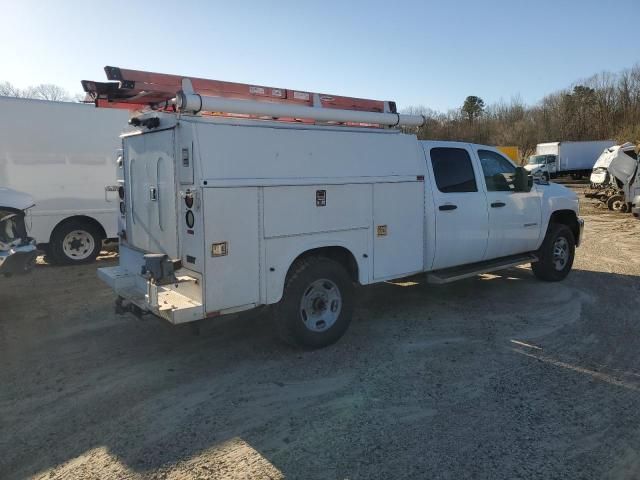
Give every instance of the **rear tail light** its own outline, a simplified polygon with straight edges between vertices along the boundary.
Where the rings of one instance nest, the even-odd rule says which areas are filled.
[[[193,207],[194,203],[194,199],[193,195],[189,194],[188,194],[184,196],[186,207],[190,209]]]
[[[120,199],[123,200],[124,200],[125,196],[125,190],[123,186],[119,186],[118,189],[118,194]]]
[[[194,215],[191,209],[186,212],[186,215],[185,220],[187,225],[190,229],[194,227],[195,219]]]

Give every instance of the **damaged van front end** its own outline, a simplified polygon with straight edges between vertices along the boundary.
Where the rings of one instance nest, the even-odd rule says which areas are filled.
[[[26,211],[35,205],[30,195],[7,188],[0,188],[0,275],[5,276],[29,272],[35,263],[38,252],[34,239],[27,236],[25,220]]]

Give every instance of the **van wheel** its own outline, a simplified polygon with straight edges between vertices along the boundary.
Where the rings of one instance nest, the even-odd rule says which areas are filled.
[[[351,279],[345,269],[336,261],[323,257],[311,257],[295,263],[287,276],[282,300],[274,307],[274,319],[280,337],[289,344],[309,348],[319,348],[327,346],[337,341],[347,329],[351,320],[353,309],[354,288]]]
[[[73,220],[59,225],[53,232],[49,246],[48,251],[54,263],[61,265],[68,265],[88,263],[93,262],[101,250],[103,238],[98,228],[90,223],[82,222]]]
[[[532,271],[537,278],[544,281],[561,281],[569,274],[574,260],[575,252],[575,239],[573,233],[566,225],[560,224],[550,224],[549,228],[542,245],[537,253],[539,260],[531,264]]]

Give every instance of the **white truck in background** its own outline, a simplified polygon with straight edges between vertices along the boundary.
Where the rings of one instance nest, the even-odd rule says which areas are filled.
[[[0,275],[5,276],[28,272],[35,263],[38,252],[34,240],[27,235],[24,219],[27,211],[34,206],[33,198],[28,194],[0,186]]]
[[[596,160],[603,150],[615,144],[612,140],[599,141],[551,142],[536,145],[536,153],[528,158],[525,168],[533,175],[539,175],[546,180],[568,175],[575,179],[589,176]]]
[[[98,254],[105,239],[117,238],[117,216],[118,200],[116,180],[116,151],[121,143],[119,136],[127,127],[128,111],[120,109],[99,109],[87,104],[0,97],[0,186],[27,192],[34,198],[36,206],[31,209],[26,221],[29,234],[47,254],[47,258],[59,264],[71,264],[92,261]]]
[[[130,119],[137,130],[123,136],[120,251],[120,266],[97,269],[99,277],[117,293],[116,312],[151,313],[177,325],[271,304],[277,329],[285,341],[310,348],[324,347],[340,338],[350,323],[354,302],[354,284],[365,285],[425,272],[429,282],[444,283],[521,264],[531,264],[534,275],[545,281],[560,281],[569,274],[582,231],[577,195],[559,184],[533,184],[523,167],[517,167],[494,147],[452,142],[421,141],[392,127],[422,125],[424,117],[396,113],[393,102],[379,102],[271,88],[192,79],[201,91],[212,92],[217,96],[196,94],[189,78],[105,68],[118,85],[84,81],[85,89],[100,102],[141,102],[141,91],[154,98],[178,113],[150,111]],[[342,108],[325,108],[323,101],[339,104]],[[257,95],[275,96],[263,102]],[[167,90],[153,92],[156,84]]]

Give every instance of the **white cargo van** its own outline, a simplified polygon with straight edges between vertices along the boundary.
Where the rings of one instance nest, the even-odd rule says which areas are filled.
[[[91,261],[98,255],[104,239],[117,237],[117,220],[116,151],[121,143],[119,136],[127,127],[128,111],[120,109],[98,109],[86,104],[0,97],[0,185],[29,193],[37,203],[26,220],[29,233],[47,253],[49,258],[58,263],[67,264]]]
[[[185,89],[171,102],[179,113],[147,112],[131,120],[139,129],[123,136],[123,191],[119,266],[98,269],[98,275],[117,292],[116,308],[118,312],[151,313],[177,324],[273,304],[276,327],[285,341],[308,347],[321,347],[336,341],[348,328],[354,303],[354,284],[365,285],[424,272],[430,282],[443,283],[520,264],[531,264],[535,276],[546,281],[560,281],[569,274],[582,230],[577,195],[559,184],[532,184],[530,177],[494,147],[452,142],[422,142],[392,126],[422,124],[424,118],[390,112],[359,111],[294,104],[302,95],[292,95],[290,104],[196,95],[185,80]],[[258,116],[262,120],[200,115],[200,111]],[[140,98],[128,88],[115,101]],[[358,128],[348,123],[377,124],[383,128]],[[103,90],[108,102],[113,88],[106,86]]]

